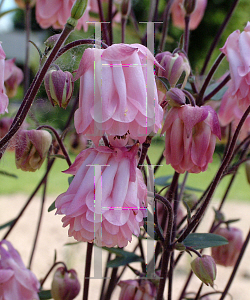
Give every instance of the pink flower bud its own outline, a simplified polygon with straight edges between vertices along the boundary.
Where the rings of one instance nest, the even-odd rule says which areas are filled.
[[[19,85],[23,80],[24,75],[23,74],[22,70],[15,65],[15,59],[10,59],[5,61],[5,65],[4,84],[6,89],[6,93],[9,98],[10,96],[10,98],[15,96],[17,92],[17,89]]]
[[[228,244],[212,248],[212,256],[217,264],[225,266],[232,266],[235,264],[243,244],[243,241],[242,232],[240,229],[233,227],[229,227],[231,228],[219,228],[213,232],[224,237],[228,240]]]
[[[29,171],[33,172],[40,168],[47,155],[47,153],[51,144],[52,140],[50,133],[44,130],[21,130],[16,138],[17,145],[15,149],[16,163],[16,167],[25,171]]]
[[[216,265],[213,258],[211,256],[207,255],[202,255],[202,257],[198,257],[191,262],[191,267],[196,276],[204,283],[213,287],[213,283],[216,277]]]
[[[185,86],[191,69],[187,57],[182,53],[177,53],[173,54],[167,51],[157,54],[155,58],[165,70],[163,70],[156,65],[155,68],[157,77],[165,77],[169,82],[171,87],[175,87],[183,72],[185,72],[185,78],[182,84],[182,88]]]
[[[76,271],[72,269],[71,270],[67,270],[63,267],[59,267],[56,271],[54,275],[53,282],[52,280],[51,294],[54,300],[71,300],[75,298],[79,293],[80,289],[80,284],[78,280]]]
[[[44,79],[45,88],[49,99],[54,107],[54,105],[59,105],[59,107],[61,107],[66,108],[72,96],[74,83],[73,82],[73,76],[70,72],[66,71],[52,69],[52,70],[48,71]]]
[[[166,100],[168,100],[170,105],[173,107],[179,107],[186,104],[186,99],[185,95],[182,90],[181,90],[177,88],[173,88],[168,91],[167,90],[166,96]]]
[[[137,280],[131,280],[121,281],[117,284],[121,287],[121,292],[119,298],[119,300],[135,300],[133,299],[140,300],[154,300],[156,296],[157,292],[156,286],[150,281],[148,280],[144,280],[141,279]]]

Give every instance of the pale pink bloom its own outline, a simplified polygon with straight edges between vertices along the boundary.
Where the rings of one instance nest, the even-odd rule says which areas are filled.
[[[163,111],[158,103],[158,99],[154,76],[154,58],[150,51],[144,46],[137,44],[115,44],[105,49],[89,48],[84,51],[75,79],[80,78],[80,87],[79,108],[75,114],[75,126],[78,133],[88,134],[92,137],[97,136],[101,137],[105,131],[108,135],[115,136],[123,136],[129,133],[130,137],[143,142],[151,132],[157,132],[161,126]]]
[[[225,228],[220,227],[213,232],[224,237],[228,240],[228,244],[216,247],[212,247],[212,254],[211,254],[215,261],[215,263],[226,267],[229,266],[234,266],[235,264],[243,244],[243,235],[241,230],[237,228],[233,227]]]
[[[75,1],[76,0],[36,0],[36,19],[39,25],[43,28],[47,28],[51,26],[55,29],[62,29],[71,15],[71,9]],[[86,32],[88,28],[89,12],[89,6],[88,4],[86,10],[83,15],[78,21],[76,28],[79,29],[83,28]]]
[[[6,93],[8,96],[9,97],[13,97],[16,95],[18,87],[23,80],[24,75],[21,69],[15,65],[15,58],[11,59],[9,59],[5,61],[4,81],[5,89],[6,89]]]
[[[183,5],[184,0],[175,0],[172,6],[171,10],[173,25],[182,29],[186,28],[185,27],[185,15],[186,13],[184,8]],[[203,17],[206,8],[207,2],[207,0],[196,0],[196,6],[193,12],[190,16],[189,29],[192,30],[196,29],[200,23]]]
[[[129,280],[121,281],[117,284],[121,287],[120,297],[119,295],[119,300],[154,300],[157,294],[157,289],[155,285],[150,281],[148,280],[139,279],[137,280]]]
[[[220,49],[226,56],[229,63],[231,79],[232,79],[230,90],[233,97],[235,97],[235,100],[241,108],[245,110],[250,104],[250,59],[248,54],[250,49],[250,22],[248,22],[247,25],[242,33],[238,30],[237,30],[230,34],[223,48]]]
[[[39,300],[38,294],[40,286],[39,282],[35,276],[31,271],[26,268],[19,254],[13,247],[9,241],[3,240],[0,243],[0,299],[7,300]]]
[[[220,138],[221,134],[218,118],[216,113],[210,106],[195,107],[188,104],[180,107],[173,107],[168,111],[162,131],[162,133],[166,132],[165,145],[166,145],[164,153],[166,159],[166,163],[171,165],[178,173],[183,173],[187,171],[194,173],[204,172],[207,168],[209,163],[211,163],[215,147],[216,137]]]
[[[140,226],[143,225],[143,219],[146,215],[146,205],[147,189],[143,181],[141,172],[136,168],[137,162],[136,155],[139,148],[135,145],[130,151],[125,148],[116,148],[113,150],[104,146],[94,148],[90,148],[81,152],[72,165],[65,173],[71,174],[75,176],[67,191],[59,196],[56,200],[55,205],[57,209],[57,214],[65,214],[62,220],[64,228],[69,224],[69,236],[73,236],[77,241],[94,242],[99,246],[115,247],[113,246],[125,247],[128,242],[132,240],[132,234],[138,236],[140,233]]]
[[[4,76],[5,68],[5,58],[6,56],[2,47],[0,43],[0,114],[5,114],[3,113],[8,112],[8,109],[7,109],[9,102],[9,100],[5,92],[4,83],[5,74]]]

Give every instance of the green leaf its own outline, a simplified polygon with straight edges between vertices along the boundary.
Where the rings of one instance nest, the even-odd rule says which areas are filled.
[[[221,100],[224,94],[228,88],[229,87],[225,86],[223,88],[214,95],[211,99],[212,100],[216,101]],[[214,83],[208,86],[205,93],[205,97],[207,95],[215,89],[220,83],[220,82],[218,83]]]
[[[0,171],[0,175],[1,174],[5,176],[8,176],[14,178],[18,178],[18,176],[12,173],[10,173],[6,171]]]
[[[117,257],[113,260],[112,260],[107,263],[107,267],[114,268],[121,266],[123,266],[133,262],[142,262],[143,260],[143,259],[134,253],[129,252],[119,248],[114,248],[102,247],[102,249],[106,250],[111,253],[116,254]]]
[[[165,176],[156,178],[155,180],[155,184],[161,186],[165,186],[169,184],[170,182],[170,178],[171,180],[173,176],[171,175],[167,176]]]
[[[68,179],[68,184],[70,185],[74,178],[74,176],[70,176]]]
[[[191,247],[197,250],[200,249],[202,249],[210,247],[214,247],[223,245],[228,244],[228,243],[227,239],[219,235],[210,233],[192,233],[188,235],[188,236],[183,242],[184,245],[186,246]]]
[[[169,90],[171,87],[168,79],[164,77],[156,77],[159,78],[161,82],[162,82],[166,89],[167,90]]]
[[[50,290],[44,290],[42,291],[41,291],[37,294],[39,295],[39,299],[43,299],[44,300],[48,299],[52,299],[51,292]]]
[[[0,225],[0,230],[1,230],[7,227],[11,226],[16,219],[12,219],[14,220],[9,221],[6,223],[2,225]]]
[[[230,219],[224,222],[225,224],[229,224],[240,221],[242,219]]]
[[[49,212],[50,212],[56,209],[55,205],[55,201],[49,206],[48,211]]]
[[[65,159],[67,158],[63,155],[59,154],[53,154],[55,155],[50,155],[50,158],[56,158]]]

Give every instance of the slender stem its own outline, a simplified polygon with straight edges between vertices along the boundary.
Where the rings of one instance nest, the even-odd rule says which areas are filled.
[[[198,257],[202,257],[203,256],[199,253],[201,252],[199,252],[193,248],[188,246],[186,246],[186,249],[191,252],[194,252]]]
[[[109,0],[108,13],[108,19],[110,23],[109,24],[109,35],[110,45],[114,44],[113,43],[113,25],[112,27],[113,19],[113,15],[112,11],[113,9],[113,1],[115,0]]]
[[[189,173],[190,172],[186,171],[184,177],[181,187],[180,192],[178,196],[178,200],[181,201],[183,194],[185,189],[186,183]]]
[[[160,52],[164,51],[165,42],[168,30],[168,27],[170,16],[171,7],[174,1],[175,0],[169,0],[166,6],[165,10],[163,14],[163,23],[162,34],[160,46]]]
[[[18,130],[22,124],[25,118],[26,117],[35,97],[42,83],[44,77],[50,65],[53,61],[58,51],[65,40],[69,34],[74,28],[66,23],[66,24],[56,44],[52,50],[50,55],[44,64],[40,71],[38,71],[37,75],[31,85],[25,96],[23,101],[14,119],[10,129],[8,133],[1,139],[0,144],[0,158],[1,158],[6,148],[5,147],[9,141]]]
[[[172,252],[170,258],[170,266],[168,274],[168,298],[166,299],[171,300],[172,300],[172,292],[173,282],[173,278],[174,262],[174,252]]]
[[[58,261],[60,262],[55,262],[49,270],[46,275],[40,282],[40,287],[41,289],[43,285],[50,274],[52,272],[53,268],[59,264],[62,264],[67,272],[67,268],[64,262]]]
[[[102,300],[103,298],[105,287],[107,280],[108,269],[110,269],[107,266],[107,265],[111,258],[111,253],[108,253],[108,257],[107,258],[105,270],[104,274],[104,278],[103,279],[101,291],[99,300]]]
[[[103,9],[102,5],[101,0],[97,0],[98,4],[99,13],[100,21],[105,24],[103,24],[102,23],[102,28],[103,38],[110,47],[111,43],[110,45],[110,39],[109,39],[107,27],[105,23],[104,12],[103,14]]]
[[[203,66],[201,71],[200,75],[203,75],[204,74],[208,64],[213,52],[217,45],[224,30],[233,13],[233,12],[237,5],[239,1],[240,0],[234,0],[234,1],[229,11],[218,32],[211,45],[207,55]]]
[[[60,147],[62,151],[69,166],[71,166],[72,163],[71,162],[70,158],[66,149],[62,141],[62,140],[57,132],[52,126],[46,125],[42,125],[37,128],[37,130],[39,130],[45,128],[51,130],[55,136]]]
[[[232,272],[228,282],[222,294],[220,299],[218,300],[223,300],[227,294],[235,276],[238,269],[239,265],[241,261],[247,246],[250,239],[250,229],[248,233],[248,234],[245,240],[240,252],[237,260],[235,264]]]
[[[186,54],[187,58],[188,56],[189,40],[190,32],[189,27],[190,17],[191,16],[187,15],[185,17],[185,25],[184,40],[184,50]]]
[[[42,219],[44,207],[46,197],[47,183],[47,176],[43,184],[43,192],[41,204],[40,213],[37,226],[36,233],[33,245],[33,247],[30,258],[28,268],[31,269],[32,262],[36,247],[39,233]]]
[[[84,283],[83,300],[88,300],[89,286],[90,277],[91,265],[92,252],[93,248],[93,243],[87,243],[86,257],[85,264],[85,270]]]
[[[189,274],[185,284],[181,293],[178,299],[178,300],[182,300],[184,298],[186,290],[188,286],[191,279],[193,273],[192,270],[191,270]]]
[[[203,103],[204,103],[209,100],[223,88],[231,78],[230,74],[229,76],[228,74],[223,81],[211,92],[203,98]]]
[[[143,164],[147,154],[147,152],[151,144],[152,139],[153,138],[149,136],[145,139],[147,140],[142,144],[142,151],[138,165],[138,168],[141,170],[143,166]]]
[[[201,282],[199,290],[197,292],[196,296],[194,300],[199,300],[200,298],[200,294],[202,290],[203,286],[203,282],[202,284]]]
[[[204,104],[203,97],[205,93],[206,89],[208,86],[215,72],[220,64],[222,60],[225,56],[225,54],[223,53],[221,53],[216,60],[209,72],[204,82],[197,98],[196,104],[200,106]]]
[[[163,166],[161,164],[164,158],[163,151],[157,162],[154,168],[154,175],[156,173],[159,167],[159,166]]]
[[[245,112],[238,125],[236,129],[228,150],[226,155],[215,177],[214,181],[213,181],[206,197],[200,208],[194,216],[187,227],[181,235],[178,240],[178,242],[182,242],[195,227],[200,221],[208,205],[209,204],[213,194],[222,176],[224,171],[229,163],[231,158],[241,129],[250,111],[250,105]]]
[[[122,17],[121,24],[121,42],[124,43],[125,43],[125,32],[126,28],[127,18]]]
[[[30,77],[29,62],[29,44],[30,36],[31,18],[31,9],[29,1],[27,1],[25,5],[25,31],[26,35],[25,48],[25,56],[24,75],[24,95],[27,91],[29,86]]]
[[[113,268],[111,275],[111,277],[107,291],[105,295],[104,300],[108,300],[110,299],[115,287],[117,283],[117,276],[118,268]]]

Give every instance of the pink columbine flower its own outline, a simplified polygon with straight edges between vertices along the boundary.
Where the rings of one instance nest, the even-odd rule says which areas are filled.
[[[139,235],[140,231],[140,226],[143,225],[143,219],[146,215],[146,205],[147,189],[143,181],[141,173],[136,167],[137,163],[136,155],[138,148],[136,145],[130,151],[125,148],[116,148],[113,150],[104,146],[94,148],[90,148],[82,151],[77,157],[75,161],[69,169],[65,172],[75,176],[67,191],[59,196],[56,200],[55,205],[57,209],[56,213],[65,215],[62,220],[64,228],[69,224],[69,236],[73,236],[76,240],[81,241],[94,242],[99,246],[104,246],[111,247],[116,246],[123,247],[127,245],[128,241],[132,241],[132,234]]]
[[[0,114],[5,114],[3,113],[8,112],[8,109],[7,109],[9,102],[9,100],[5,92],[4,83],[5,74],[4,76],[5,69],[5,58],[6,56],[4,51],[0,43]]]
[[[182,29],[186,28],[185,27],[185,17],[186,13],[183,5],[184,1],[185,0],[175,0],[171,8],[171,10],[173,25]],[[206,8],[207,2],[207,0],[196,0],[196,4],[195,8],[193,12],[190,16],[189,29],[192,30],[196,29],[200,23],[203,17]]]
[[[0,243],[0,299],[7,300],[12,300],[16,299],[21,300],[39,300],[38,294],[40,286],[39,282],[35,276],[31,271],[26,268],[19,254],[13,247],[10,242],[3,240]]]
[[[71,15],[71,9],[75,1],[76,0],[36,0],[36,19],[39,25],[43,28],[47,28],[51,26],[55,29],[62,29]],[[79,29],[83,28],[86,32],[88,28],[89,12],[89,5],[87,5],[85,12],[81,18],[78,21],[76,28]]]
[[[235,264],[243,244],[243,235],[241,230],[237,228],[233,227],[225,228],[219,227],[218,229],[213,232],[224,237],[228,240],[228,244],[212,248],[212,256],[214,259],[216,264],[218,264],[226,267],[229,266],[234,266]]]
[[[250,74],[250,59],[248,53],[249,53],[250,35],[250,23],[249,21],[241,34],[239,30],[237,30],[230,34],[223,48],[219,49],[226,55],[228,62],[229,60],[230,73],[232,81],[230,90],[232,95],[235,99],[240,107],[244,110],[250,105],[250,82],[249,78]]]
[[[166,132],[165,145],[166,145],[164,153],[166,159],[166,163],[171,165],[178,173],[183,173],[187,171],[194,173],[204,172],[212,161],[212,157],[215,149],[216,137],[220,138],[221,134],[218,118],[216,112],[211,107],[207,106],[197,107],[199,106],[192,106],[188,104],[180,107],[173,107],[168,111],[162,131],[162,133]]]
[[[108,135],[115,136],[122,136],[129,134],[131,138],[138,139],[142,143],[151,132],[157,132],[161,126],[163,111],[158,103],[158,99],[154,76],[154,58],[150,51],[144,46],[137,44],[115,44],[105,49],[89,48],[84,51],[75,79],[80,78],[80,87],[79,108],[75,114],[75,126],[78,133],[88,134],[92,140],[94,136],[102,136],[105,131]]]
[[[156,286],[151,282],[152,281],[139,279],[140,280],[129,280],[121,281],[117,284],[121,287],[120,297],[119,295],[119,300],[135,300],[133,299],[140,300],[154,300],[157,294],[157,290]]]
[[[23,72],[20,68],[15,65],[15,58],[11,59],[9,59],[5,61],[4,81],[4,84],[6,89],[6,93],[10,98],[15,96],[17,92],[17,89],[21,82],[23,81],[23,76],[24,78]]]

